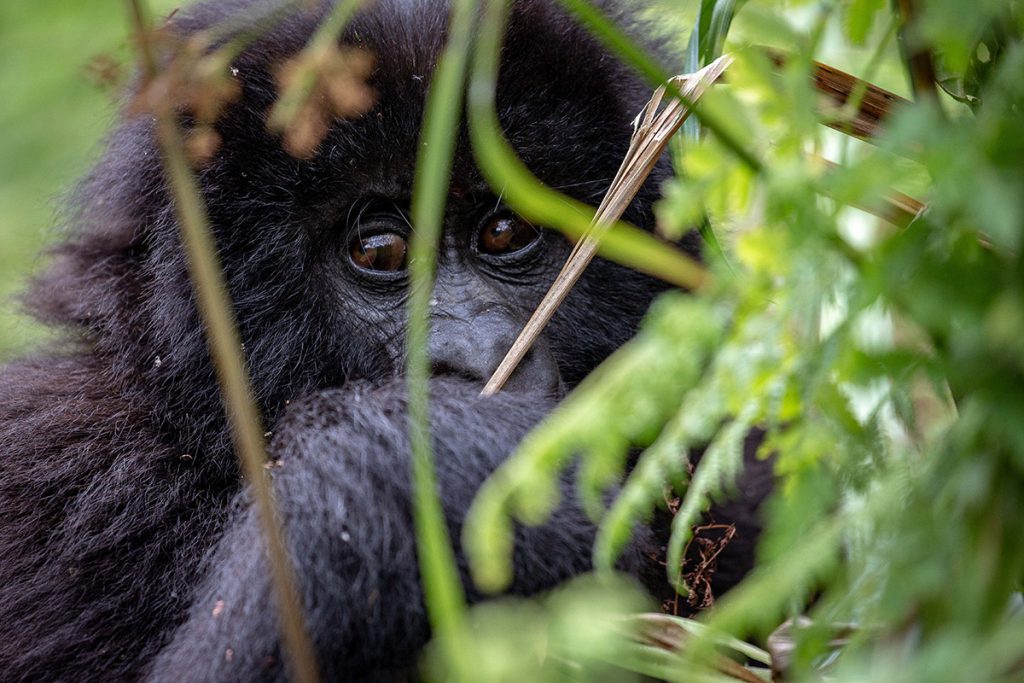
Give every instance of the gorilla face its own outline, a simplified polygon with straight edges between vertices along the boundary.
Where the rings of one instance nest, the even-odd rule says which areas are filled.
[[[271,420],[285,402],[304,392],[360,378],[381,379],[402,373],[410,196],[425,95],[445,35],[446,7],[381,1],[355,19],[341,42],[375,55],[370,83],[377,96],[372,110],[358,119],[337,121],[309,159],[293,159],[266,127],[267,113],[277,95],[274,73],[284,59],[303,47],[320,17],[299,13],[253,45],[232,65],[243,94],[216,125],[224,144],[198,173],[239,320],[258,395]],[[66,260],[53,269],[44,307],[94,330],[102,350],[120,356],[125,373],[143,373],[168,400],[162,409],[179,427],[195,418],[197,397],[216,403],[173,213],[160,172],[149,120],[133,120],[116,132],[111,149],[82,191],[84,235],[62,250]],[[552,186],[596,206],[628,147],[632,119],[646,100],[647,90],[588,36],[548,4],[519,2],[510,20],[498,90],[498,109],[503,131],[532,172]],[[459,136],[439,255],[430,351],[436,371],[485,381],[561,267],[572,246],[558,234],[526,223],[501,202],[501,188],[490,188],[477,171],[464,129]],[[571,386],[629,337],[660,285],[618,266],[598,260],[579,283],[509,388],[530,386],[548,391]],[[175,30],[187,35],[246,7],[212,3],[175,17]],[[660,167],[625,218],[648,226]],[[101,272],[95,268],[98,233],[106,260]]]
[[[538,300],[558,267],[557,256],[563,252],[564,243],[518,217],[488,192],[482,191],[458,199],[456,224],[443,234],[436,283],[430,303],[431,327],[428,352],[434,374],[454,374],[479,383],[487,381],[522,327],[529,304]],[[402,320],[406,290],[409,222],[401,210],[372,202],[359,209],[359,214],[347,226],[342,239],[348,250],[339,260],[343,271],[334,278],[346,292],[359,292],[364,305],[350,305],[351,314],[379,334],[378,344],[385,350],[394,367],[401,367]],[[532,351],[506,388],[539,391],[554,395],[558,392],[560,375],[555,361],[543,346]],[[369,311],[364,302],[374,302]]]

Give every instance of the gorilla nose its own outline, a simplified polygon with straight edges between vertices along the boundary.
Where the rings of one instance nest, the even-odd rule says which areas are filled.
[[[484,384],[495,371],[521,329],[521,325],[506,312],[492,308],[468,318],[457,318],[441,315],[433,316],[428,351],[433,374],[459,376]],[[542,393],[551,396],[559,396],[561,384],[557,364],[542,338],[532,348],[503,388],[508,391]]]

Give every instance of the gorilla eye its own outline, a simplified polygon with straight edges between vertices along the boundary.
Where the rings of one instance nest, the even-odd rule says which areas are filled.
[[[531,245],[539,239],[540,233],[534,226],[517,216],[502,215],[493,217],[486,222],[480,233],[478,241],[478,248],[481,253],[496,255],[508,254],[519,251]]]
[[[395,233],[379,233],[365,237],[359,236],[350,248],[350,259],[355,266],[363,270],[382,272],[394,272],[404,270],[406,266],[407,242],[402,236]]]

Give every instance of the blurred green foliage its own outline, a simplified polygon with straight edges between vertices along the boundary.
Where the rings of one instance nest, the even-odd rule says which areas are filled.
[[[40,337],[42,331],[18,311],[14,295],[24,287],[26,276],[41,266],[40,251],[56,237],[61,196],[67,192],[99,151],[98,143],[113,121],[119,84],[103,85],[106,72],[122,81],[128,70],[127,22],[121,2],[81,2],[77,0],[38,0],[36,2],[0,2],[0,88],[4,89],[0,109],[0,359],[9,358]],[[166,0],[153,3],[155,10],[167,13],[179,3]]]

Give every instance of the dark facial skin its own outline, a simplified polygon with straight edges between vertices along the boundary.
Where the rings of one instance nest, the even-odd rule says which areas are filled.
[[[479,193],[457,201],[455,224],[445,232],[439,245],[435,285],[430,302],[430,329],[428,352],[433,374],[458,376],[477,383],[487,382],[524,325],[527,308],[542,293],[559,266],[558,259],[564,251],[564,240],[523,220],[488,193]],[[347,227],[347,267],[341,275],[376,305],[378,318],[375,323],[383,328],[400,330],[405,311],[408,275],[410,224],[405,212],[396,205],[372,200],[365,203]],[[527,356],[506,385],[506,391],[533,391],[555,397],[560,391],[560,373],[544,339]],[[403,346],[400,333],[384,341],[390,357],[400,359]]]

